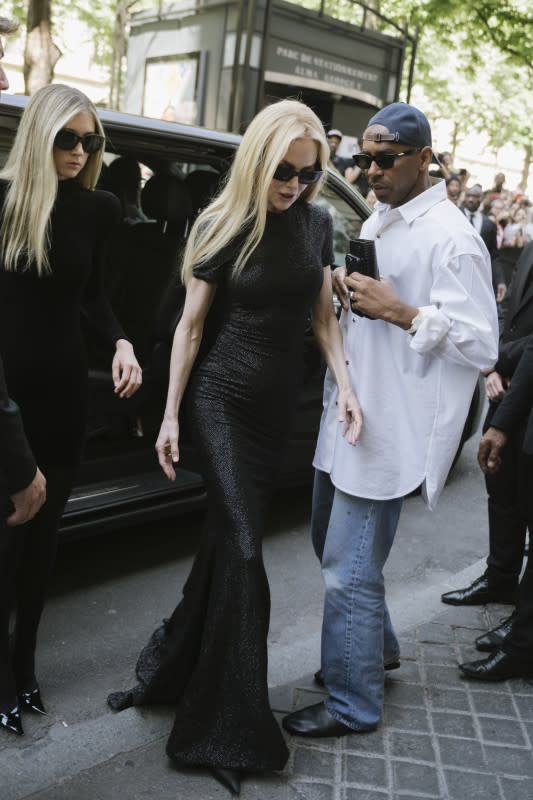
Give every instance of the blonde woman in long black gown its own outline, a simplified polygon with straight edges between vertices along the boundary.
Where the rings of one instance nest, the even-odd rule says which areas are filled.
[[[340,331],[333,309],[330,270],[332,259],[332,221],[328,212],[312,203],[324,179],[329,150],[320,120],[307,106],[295,101],[281,101],[258,113],[244,135],[224,189],[199,218],[192,230],[184,257],[183,275],[187,290],[184,312],[174,337],[166,411],[156,446],[161,466],[171,480],[175,479],[174,465],[178,460],[178,412],[201,341],[204,321],[216,292],[223,292],[224,320],[215,343],[190,380],[190,415],[208,494],[207,524],[183,597],[170,619],[154,633],[137,664],[138,687],[110,695],[108,702],[115,709],[154,703],[176,703],[176,719],[167,746],[167,754],[180,765],[206,767],[235,794],[240,790],[240,774],[283,769],[289,752],[269,705],[267,679],[267,639],[270,609],[269,588],[262,557],[262,536],[266,511],[296,405],[305,324],[310,310],[316,338],[339,385],[339,426],[355,446],[363,419],[346,371]]]

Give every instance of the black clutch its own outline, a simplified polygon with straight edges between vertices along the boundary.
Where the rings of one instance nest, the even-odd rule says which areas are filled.
[[[379,281],[379,274],[376,257],[375,243],[373,240],[359,239],[350,240],[350,253],[345,256],[347,274],[354,272],[358,272]]]

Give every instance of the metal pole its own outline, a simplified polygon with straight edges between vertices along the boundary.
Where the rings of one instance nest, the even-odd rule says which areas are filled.
[[[243,118],[242,120],[243,111],[247,90],[249,82],[250,57],[254,25],[256,0],[249,0],[248,5],[248,11],[246,35],[246,44],[244,58],[244,62],[242,68],[242,77],[239,84],[235,111],[234,130],[242,132]]]
[[[264,79],[267,56],[272,10],[272,0],[266,0],[263,25],[263,31],[259,69],[258,76],[258,81],[255,106],[255,114],[264,106]]]
[[[239,0],[237,12],[237,20],[235,46],[234,61],[232,70],[230,96],[229,100],[228,109],[227,126],[229,131],[234,131],[234,115],[239,78],[240,51],[241,47],[242,32],[244,11],[245,0]]]

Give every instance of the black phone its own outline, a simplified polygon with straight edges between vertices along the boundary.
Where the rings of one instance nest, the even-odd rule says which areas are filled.
[[[379,274],[376,257],[375,242],[372,240],[360,239],[350,240],[350,253],[346,255],[345,260],[347,275],[355,271],[379,281]]]

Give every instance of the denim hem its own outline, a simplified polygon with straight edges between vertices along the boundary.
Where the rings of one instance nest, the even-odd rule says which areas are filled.
[[[361,732],[359,733],[370,732],[376,730],[378,724],[368,727],[359,726],[355,727],[353,721],[348,720],[341,715],[330,707],[327,700],[324,703],[324,704],[328,712],[336,721],[340,722],[350,728],[355,732]]]

